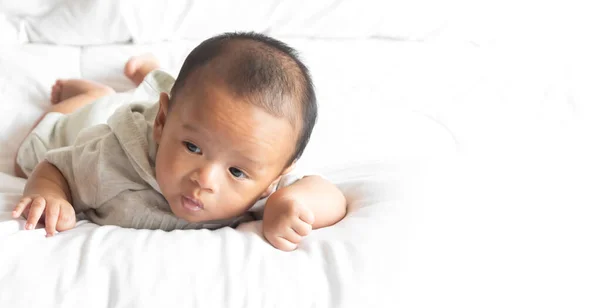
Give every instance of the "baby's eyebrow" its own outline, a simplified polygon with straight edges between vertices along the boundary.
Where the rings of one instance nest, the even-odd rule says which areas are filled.
[[[191,125],[187,124],[183,124],[183,127],[184,129],[196,132],[198,132],[198,129],[195,127]]]
[[[241,159],[252,165],[254,169],[260,170],[264,168],[264,165],[262,161],[256,160],[237,151],[235,151]]]

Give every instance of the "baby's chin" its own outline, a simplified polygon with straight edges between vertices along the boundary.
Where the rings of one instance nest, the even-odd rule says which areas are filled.
[[[189,223],[198,223],[212,221],[216,220],[220,220],[220,218],[217,218],[209,217],[206,215],[191,215],[184,213],[178,212],[171,209],[171,210],[176,217],[180,219],[184,220]]]

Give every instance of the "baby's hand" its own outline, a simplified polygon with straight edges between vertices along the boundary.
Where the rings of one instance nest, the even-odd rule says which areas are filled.
[[[303,237],[308,235],[312,230],[312,224],[314,221],[314,216],[311,210],[296,200],[291,196],[286,196],[285,191],[281,190],[272,194],[267,201],[264,211],[263,220],[263,232],[266,239],[276,248],[285,251],[290,251],[295,250]]]
[[[74,208],[68,201],[62,198],[49,195],[44,196],[38,195],[30,195],[22,198],[16,206],[12,213],[13,217],[16,218],[24,213],[27,218],[25,229],[30,230],[34,228],[42,216],[45,216],[45,228],[47,233],[46,237],[54,235],[56,231],[62,231],[74,228],[76,220]]]

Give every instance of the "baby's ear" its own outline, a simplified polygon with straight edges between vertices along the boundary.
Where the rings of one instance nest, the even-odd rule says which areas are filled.
[[[283,170],[280,177],[289,173],[295,168],[296,164],[296,160],[294,160],[290,165]]]
[[[153,135],[154,141],[158,144],[160,141],[167,118],[167,114],[170,102],[169,94],[161,91],[159,101],[159,109],[156,116],[154,123],[153,130]]]
[[[266,190],[262,193],[260,198],[264,198],[270,195],[274,190],[276,186],[277,186],[283,175],[285,175],[289,173],[295,168],[296,162],[295,160],[291,165],[285,168],[282,172],[269,186]]]

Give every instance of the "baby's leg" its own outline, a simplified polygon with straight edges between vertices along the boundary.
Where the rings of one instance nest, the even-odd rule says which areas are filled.
[[[102,84],[87,80],[81,79],[71,79],[65,80],[59,79],[52,88],[51,97],[52,106],[48,112],[57,112],[65,114],[69,114],[82,107],[101,97],[115,93],[115,91],[111,88]]]
[[[136,86],[140,85],[148,73],[159,68],[160,64],[157,58],[152,54],[149,53],[138,56],[130,57],[124,68],[124,74],[136,84]]]
[[[48,112],[56,112],[65,114],[69,114],[101,97],[115,93],[113,89],[107,86],[91,81],[80,79],[73,79],[63,80],[59,79],[52,88],[51,95],[51,101],[52,105]],[[26,178],[25,174],[17,163],[15,157],[15,174],[19,177]],[[43,118],[43,116],[35,122],[31,130],[32,131]]]

